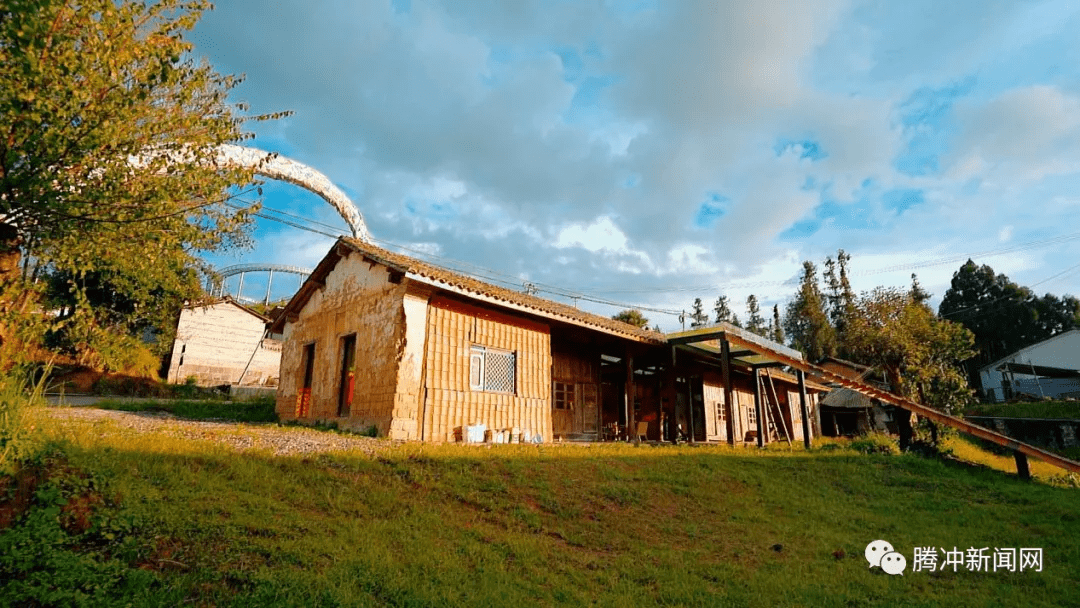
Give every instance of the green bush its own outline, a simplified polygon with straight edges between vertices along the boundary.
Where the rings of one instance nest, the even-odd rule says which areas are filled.
[[[899,453],[899,448],[896,441],[892,438],[886,435],[875,433],[861,436],[851,441],[850,446],[852,450],[867,454],[882,454],[893,455]]]

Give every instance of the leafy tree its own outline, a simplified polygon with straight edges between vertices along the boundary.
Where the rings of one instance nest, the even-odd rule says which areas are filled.
[[[702,302],[700,298],[695,298],[692,308],[691,315],[691,328],[702,327],[709,323],[709,317],[704,311]]]
[[[778,305],[774,305],[773,310],[773,316],[770,325],[770,339],[779,344],[783,344],[785,340],[785,336],[780,317]]]
[[[26,312],[34,293],[30,287],[42,272],[53,273],[53,281],[65,283],[76,305],[65,322],[83,322],[92,334],[108,331],[110,312],[97,313],[87,292],[95,282],[130,300],[130,306],[145,309],[159,294],[153,284],[174,295],[199,296],[191,274],[204,268],[197,253],[245,244],[251,209],[240,212],[227,204],[236,186],[252,183],[252,169],[216,166],[215,146],[247,138],[242,129],[246,119],[261,120],[272,116],[243,117],[244,107],[230,105],[225,98],[240,79],[221,75],[189,55],[192,46],[183,38],[210,4],[204,0],[86,0],[76,3],[53,0],[9,0],[0,12],[0,173],[0,346],[4,341],[11,316]]]
[[[746,329],[758,335],[765,337],[767,333],[767,327],[764,318],[762,317],[759,305],[756,296],[752,294],[748,296],[747,302],[748,318]]]
[[[803,274],[799,289],[794,299],[786,308],[783,326],[783,330],[791,340],[794,347],[804,353],[810,361],[819,361],[828,356],[835,356],[837,347],[836,331],[831,324],[824,308],[823,299],[818,283],[816,265],[806,260],[803,264]]]
[[[640,328],[646,328],[649,321],[638,309],[626,309],[612,316],[612,319],[628,323]]]
[[[960,323],[973,332],[978,353],[967,361],[966,366],[972,384],[979,385],[978,368],[1013,352],[1069,329],[1080,326],[1080,300],[1071,296],[1059,297],[1049,294],[1037,298],[1030,289],[1016,284],[987,265],[979,266],[969,259],[953,276],[950,287],[946,292],[938,312],[943,317]]]
[[[974,354],[974,335],[962,325],[938,318],[928,306],[914,297],[912,293],[894,289],[879,288],[859,298],[848,332],[848,346],[855,361],[882,369],[893,392],[943,412],[951,414],[960,411],[971,398],[971,392],[958,364]],[[905,411],[901,413],[901,444],[905,449],[911,440],[910,432],[905,433],[905,422],[910,420]],[[937,428],[930,424],[929,429],[936,439]]]

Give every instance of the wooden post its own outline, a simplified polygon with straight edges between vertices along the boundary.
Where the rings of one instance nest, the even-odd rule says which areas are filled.
[[[797,373],[798,384],[800,396],[800,401],[804,447],[809,450],[812,445],[811,431],[809,417],[808,400],[805,381],[805,372],[800,369]]]
[[[677,407],[678,395],[677,397],[675,362],[676,361],[675,348],[671,346],[669,360],[665,370],[665,385],[663,393],[670,409],[670,415],[667,415],[665,420],[669,439],[672,443],[677,443]]]
[[[688,441],[691,445],[695,443],[694,413],[693,400],[693,383],[691,378],[688,374],[686,378],[687,386],[687,398],[686,402],[688,431]]]
[[[655,377],[656,412],[657,430],[656,439],[658,442],[662,442],[663,436],[662,421],[663,423],[663,394],[661,388],[661,379],[658,368]]]
[[[1030,470],[1027,455],[1017,449],[1014,453],[1014,457],[1017,467],[1017,472],[1020,479],[1025,480],[1030,480],[1031,478]]]
[[[625,394],[627,410],[627,422],[628,432],[632,434],[632,439],[635,444],[639,444],[639,439],[636,432],[636,417],[634,409],[634,400],[635,392],[633,362],[633,357],[627,348],[625,355],[626,378],[625,387]]]
[[[767,429],[763,416],[762,397],[760,377],[760,373],[758,368],[754,368],[752,373],[754,385],[754,403],[757,422],[757,443],[759,448],[763,448],[765,444],[765,436]]]
[[[721,341],[722,363],[722,380],[724,387],[724,393],[725,397],[723,406],[726,411],[726,428],[728,443],[733,446],[736,440],[735,435],[734,416],[735,418],[734,397],[730,367],[730,344],[725,338]]]

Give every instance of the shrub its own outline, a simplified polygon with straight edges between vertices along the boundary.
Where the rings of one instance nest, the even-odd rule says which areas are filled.
[[[870,433],[862,436],[851,441],[850,446],[852,450],[867,454],[882,454],[893,455],[899,453],[899,449],[896,441],[889,436],[877,433]]]

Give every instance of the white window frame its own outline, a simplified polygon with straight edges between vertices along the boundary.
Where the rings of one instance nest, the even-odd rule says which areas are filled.
[[[515,351],[491,348],[475,344],[470,346],[469,355],[469,382],[470,390],[477,391],[516,395],[517,383],[517,356]],[[490,356],[498,356],[509,357],[511,364],[511,378],[512,386],[510,390],[505,390],[493,387],[487,373],[488,369],[487,361]]]

